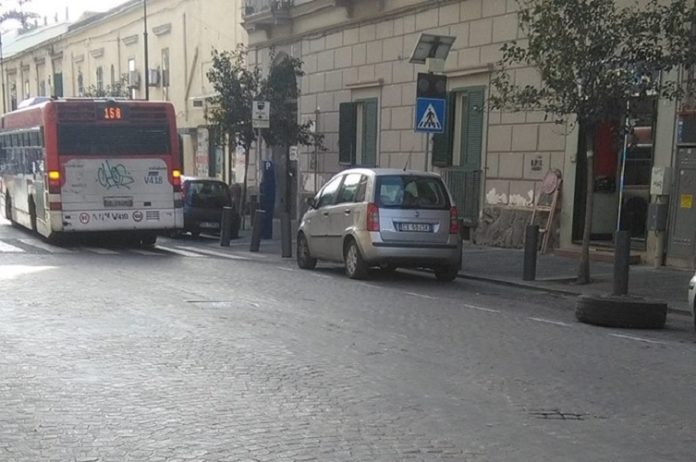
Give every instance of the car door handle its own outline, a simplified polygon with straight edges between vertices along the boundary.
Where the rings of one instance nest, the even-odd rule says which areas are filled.
[[[350,209],[346,209],[344,212],[345,215],[349,215],[351,214],[351,210]]]
[[[326,217],[330,216],[328,215],[330,214],[326,211],[321,213],[323,214],[322,215]]]

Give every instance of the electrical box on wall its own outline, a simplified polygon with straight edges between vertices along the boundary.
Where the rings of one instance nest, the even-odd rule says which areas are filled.
[[[668,167],[653,167],[651,176],[650,195],[669,195],[671,186],[671,169]]]

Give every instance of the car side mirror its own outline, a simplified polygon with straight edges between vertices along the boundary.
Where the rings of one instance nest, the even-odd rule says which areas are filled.
[[[311,209],[315,209],[316,208],[316,204],[314,199],[315,198],[311,197],[305,200],[306,205]]]

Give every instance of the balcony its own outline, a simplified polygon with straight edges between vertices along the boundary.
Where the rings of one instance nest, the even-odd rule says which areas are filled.
[[[266,29],[276,25],[290,23],[290,9],[294,4],[294,0],[246,0],[243,12],[243,24],[246,29]]]

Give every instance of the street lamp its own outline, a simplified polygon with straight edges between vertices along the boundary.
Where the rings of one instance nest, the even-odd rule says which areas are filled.
[[[144,55],[145,73],[144,77],[145,91],[145,100],[149,100],[149,74],[148,51],[148,42],[147,19],[147,0],[143,0],[144,22]]]

